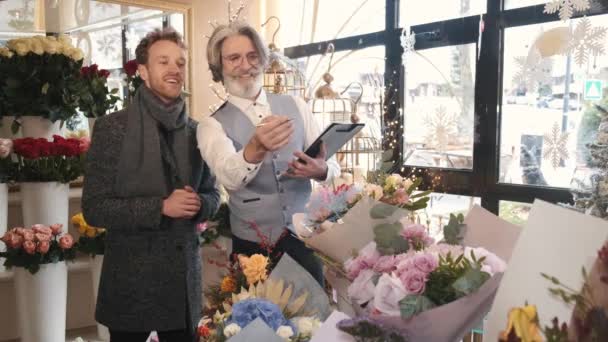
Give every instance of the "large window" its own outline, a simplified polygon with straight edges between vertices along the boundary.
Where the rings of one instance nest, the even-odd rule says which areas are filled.
[[[558,13],[544,14],[545,0],[461,0],[421,2],[406,0],[364,1],[355,3],[348,1],[331,2],[341,10],[323,14],[324,1],[299,0],[297,6],[312,7],[316,2],[319,18],[314,22],[308,9],[301,22],[284,23],[293,34],[287,41],[285,53],[305,67],[310,82],[315,85],[328,66],[312,71],[311,66],[328,62],[325,52],[330,42],[336,47],[334,58],[340,58],[345,70],[333,69],[334,85],[341,90],[351,82],[358,81],[371,70],[384,76],[376,103],[382,106],[382,117],[375,123],[381,133],[385,155],[392,155],[393,171],[420,175],[425,179],[424,187],[435,192],[480,199],[483,206],[495,213],[518,212],[509,220],[519,223],[526,221],[527,204],[538,198],[553,202],[571,202],[570,188],[587,186],[592,170],[586,145],[597,135],[600,115],[597,105],[608,107],[608,56],[595,56],[589,47],[596,43],[586,37],[572,39],[587,28],[608,27],[608,7],[596,1],[587,12],[574,12],[573,20],[561,21]],[[415,38],[414,48],[404,53],[402,47],[403,33],[411,33]],[[358,6],[370,6],[375,2],[373,10],[356,11]],[[314,37],[310,35],[310,23],[316,24]],[[366,19],[363,25],[351,25],[361,20],[361,15]],[[333,20],[319,20],[324,15],[331,15]],[[382,69],[378,66],[381,56],[384,60]]]

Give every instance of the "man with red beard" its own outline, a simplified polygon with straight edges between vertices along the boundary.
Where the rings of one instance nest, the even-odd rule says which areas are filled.
[[[292,215],[298,212],[304,212],[311,193],[311,180],[323,182],[330,181],[339,174],[340,170],[335,158],[325,161],[326,153],[324,145],[317,157],[310,157],[302,152],[317,138],[321,131],[303,99],[287,95],[267,94],[263,88],[263,73],[269,61],[269,52],[259,34],[250,26],[236,20],[228,25],[220,25],[214,31],[207,44],[207,57],[214,81],[223,83],[230,97],[212,116],[201,121],[197,134],[200,152],[221,184],[226,188],[229,194],[230,221],[232,233],[233,253],[249,255],[257,253],[266,254],[267,248],[272,246],[274,262],[283,253],[287,253],[307,270],[319,283],[323,283],[322,265],[313,252],[289,232],[293,230]],[[300,157],[304,162],[296,161]]]

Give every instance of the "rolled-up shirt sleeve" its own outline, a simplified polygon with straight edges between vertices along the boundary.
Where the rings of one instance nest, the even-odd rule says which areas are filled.
[[[244,149],[237,151],[234,146],[232,141],[228,137],[220,123],[214,117],[205,117],[200,122],[197,129],[197,138],[199,150],[203,159],[209,166],[217,178],[217,182],[229,190],[237,190],[248,184],[257,174],[260,168],[261,163],[255,164],[247,162],[244,157]]]

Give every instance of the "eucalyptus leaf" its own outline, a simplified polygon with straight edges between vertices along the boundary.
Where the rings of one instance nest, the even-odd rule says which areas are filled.
[[[371,218],[376,219],[384,219],[389,217],[393,215],[398,208],[394,206],[383,203],[379,203],[375,205],[374,205],[370,211],[370,214]]]
[[[462,276],[453,283],[451,287],[464,296],[468,295],[479,289],[491,276],[487,273],[482,271],[478,268],[471,268]]]

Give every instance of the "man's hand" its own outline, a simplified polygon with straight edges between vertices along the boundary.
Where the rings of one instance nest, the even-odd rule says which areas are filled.
[[[244,154],[245,160],[250,163],[259,163],[264,159],[266,152],[270,152],[278,150],[288,144],[294,129],[292,124],[287,116],[271,115],[262,120],[256,128],[254,135],[245,147]]]
[[[327,178],[328,167],[326,161],[325,161],[327,153],[325,143],[322,142],[319,153],[315,158],[313,158],[300,151],[295,152],[294,155],[305,162],[305,164],[297,160],[297,159],[289,163],[289,170],[285,175],[298,178],[310,178],[321,182]]]
[[[187,186],[183,189],[177,189],[167,198],[163,200],[162,213],[164,215],[173,218],[186,219],[190,219],[198,213],[201,207],[201,202],[197,193],[189,186]]]

